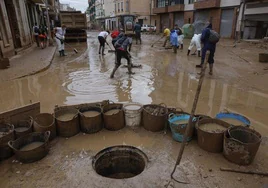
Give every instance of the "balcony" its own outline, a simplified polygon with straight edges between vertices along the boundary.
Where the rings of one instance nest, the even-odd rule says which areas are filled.
[[[165,7],[159,7],[153,8],[153,14],[166,13],[168,12],[168,7],[167,6]]]
[[[177,5],[172,5],[168,6],[168,12],[173,12],[184,11],[184,4],[175,4]]]
[[[218,0],[198,0],[198,1],[194,3],[194,8],[197,9],[202,9],[215,8],[219,8],[220,6],[220,2],[222,1]]]

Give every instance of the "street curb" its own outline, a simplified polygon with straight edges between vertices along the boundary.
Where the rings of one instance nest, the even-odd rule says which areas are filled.
[[[51,58],[49,61],[49,64],[43,68],[31,73],[18,77],[11,79],[12,80],[18,79],[33,75],[37,74],[41,72],[43,72],[49,69],[51,65],[55,55],[57,47],[54,47],[55,49]]]

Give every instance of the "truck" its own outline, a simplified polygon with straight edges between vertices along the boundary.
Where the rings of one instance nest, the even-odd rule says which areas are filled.
[[[67,29],[66,28],[65,40],[67,41],[71,41],[86,42],[87,40],[87,33],[86,31],[87,27],[86,14],[81,13],[81,11],[60,11],[60,19],[61,25],[66,25]]]
[[[134,36],[135,35],[133,31],[134,29],[136,16],[134,15],[120,15],[118,16],[119,24],[119,28],[117,29],[123,29],[125,34],[132,35]]]

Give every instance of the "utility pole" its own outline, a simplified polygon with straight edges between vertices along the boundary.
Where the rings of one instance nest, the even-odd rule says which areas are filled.
[[[45,3],[44,1],[44,0],[43,0],[43,4],[44,3],[46,7],[46,14],[47,20],[46,18],[48,32],[49,40],[49,46],[52,46],[53,44],[52,36],[51,35],[50,20],[48,10],[48,0],[45,0]]]

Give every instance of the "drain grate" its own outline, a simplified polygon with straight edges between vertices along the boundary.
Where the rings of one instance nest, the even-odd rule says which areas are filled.
[[[143,172],[147,164],[148,160],[146,154],[137,148],[130,146],[114,146],[105,149],[96,154],[94,158],[92,163],[93,167],[98,174],[105,177],[116,179],[122,179],[131,178],[136,176]]]

